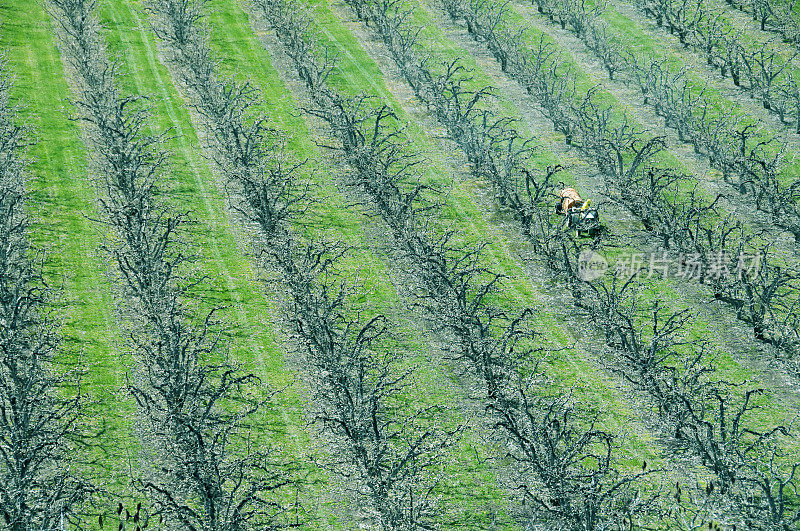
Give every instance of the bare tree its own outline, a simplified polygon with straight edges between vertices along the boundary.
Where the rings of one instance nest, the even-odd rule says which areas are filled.
[[[25,152],[32,141],[30,129],[24,125],[10,96],[11,82],[3,59],[0,69],[0,242],[0,345],[0,522],[8,530],[54,529],[64,522],[82,517],[82,505],[96,489],[81,474],[81,457],[88,442],[85,421],[87,401],[81,388],[81,369],[61,371],[56,360],[57,352],[63,348],[57,320],[52,312],[54,292],[47,284],[43,274],[43,257],[29,245],[30,221],[26,213],[25,168]]]
[[[88,140],[94,149],[102,194],[100,208],[104,223],[110,227],[107,248],[117,264],[131,327],[130,343],[137,360],[127,386],[142,414],[138,427],[142,444],[142,472],[134,482],[149,497],[168,527],[199,530],[270,529],[296,525],[287,518],[288,510],[278,498],[294,480],[289,466],[273,456],[263,435],[257,412],[268,400],[255,391],[260,382],[226,357],[224,335],[212,311],[198,317],[185,302],[190,292],[201,280],[184,277],[182,270],[189,257],[177,239],[189,219],[187,213],[175,212],[157,199],[158,185],[168,171],[164,134],[149,134],[150,116],[140,97],[119,95],[114,67],[105,54],[98,21],[89,10],[92,4],[57,0],[51,6],[52,13],[66,29],[64,44],[78,70],[82,93],[78,103],[82,118],[90,125]],[[179,14],[192,20],[197,16],[184,8]]]
[[[794,487],[796,465],[789,464],[789,474],[761,456],[775,456],[781,452],[775,434],[788,434],[788,428],[781,424],[765,430],[754,430],[751,424],[752,412],[760,408],[754,399],[764,391],[754,387],[742,393],[735,392],[744,385],[714,379],[715,369],[707,347],[683,336],[683,331],[690,318],[687,312],[665,312],[658,302],[640,309],[633,276],[627,280],[613,276],[610,282],[590,285],[597,295],[597,304],[586,309],[603,324],[608,342],[620,351],[630,370],[621,369],[621,374],[632,383],[646,391],[653,399],[672,437],[671,445],[700,457],[701,463],[714,473],[716,479],[707,485],[707,495],[715,490],[727,500],[733,517],[728,523],[761,529],[787,528],[798,519],[798,507],[786,497],[786,490]],[[763,503],[762,493],[766,490],[775,505]],[[681,352],[687,349],[694,353],[688,357]],[[646,319],[647,326],[641,327],[641,319]]]
[[[402,395],[410,391],[413,368],[400,369],[402,353],[393,352],[384,345],[390,326],[383,314],[365,319],[347,317],[353,290],[336,271],[336,262],[346,248],[338,246],[299,244],[288,238],[281,241],[271,252],[283,275],[283,281],[290,293],[293,328],[308,372],[316,403],[315,419],[321,430],[331,436],[331,469],[356,484],[347,487],[363,498],[364,505],[376,513],[381,529],[390,530],[428,529],[434,526],[443,509],[435,503],[439,475],[433,470],[444,450],[452,444],[461,428],[443,429],[442,408],[438,406],[408,408],[402,401]]]
[[[778,98],[779,94],[775,92],[775,86],[780,78],[790,73],[792,61],[800,52],[796,51],[793,55],[785,59],[778,56],[768,42],[764,46],[756,48],[750,52],[743,55],[743,61],[748,71],[751,88],[760,99],[764,108],[770,110]]]
[[[408,239],[399,238],[399,244],[411,261],[420,264],[418,274],[442,330],[462,339],[455,344],[462,357],[486,385],[486,396],[491,400],[513,400],[509,385],[512,380],[514,358],[476,343],[473,338],[481,338],[486,346],[499,339],[495,334],[507,328],[504,324],[485,336],[483,322],[501,324],[485,304],[486,296],[500,279],[480,267],[479,249],[459,252],[450,246],[450,235],[434,240],[434,246],[418,239],[418,232],[407,229],[425,226],[413,209],[389,209],[390,204],[405,204],[399,182],[413,180],[403,171],[413,166],[398,163],[403,160],[398,149],[388,147],[401,140],[400,130],[384,125],[392,121],[391,113],[382,108],[370,110],[362,98],[349,105],[340,100],[334,110],[327,106],[327,95],[315,113],[328,120],[342,144],[341,150],[359,173],[359,182],[372,197],[378,211],[396,235],[411,235]],[[681,431],[685,427],[705,435],[693,443],[675,442],[693,455],[702,455],[706,448],[723,448],[729,422],[725,415],[715,415],[713,405],[717,393],[741,419],[749,413],[747,402],[737,402],[742,395],[725,395],[726,384],[713,381],[714,370],[704,346],[678,337],[687,319],[681,313],[664,315],[660,306],[643,309],[625,302],[624,290],[606,290],[599,285],[574,283],[577,299],[596,322],[604,323],[610,344],[626,361],[626,375],[652,395],[655,406],[669,415],[665,430],[676,441],[689,440]],[[477,92],[464,91],[453,73],[459,73],[457,65],[449,63],[444,67],[450,96],[441,91],[429,103],[471,160],[480,161],[483,155],[474,146],[486,146],[477,142],[467,119],[458,119],[459,115],[471,118],[478,131],[489,131],[490,115],[475,104],[482,96]],[[680,224],[664,225],[682,229],[671,241],[680,249],[688,245],[701,245],[707,215],[713,211],[713,204],[693,200],[686,209],[676,200],[671,211],[680,218]],[[708,463],[709,469],[725,478],[732,469],[738,475],[760,462],[761,450],[777,447],[768,442],[770,431],[756,435],[759,451],[743,438],[736,449],[726,448],[727,469]],[[593,119],[580,112],[567,113],[578,131],[610,131],[599,107]],[[361,1],[355,11],[379,29],[394,26],[376,21],[392,14]],[[731,493],[727,498],[735,503],[726,514],[731,522],[744,522],[743,502],[751,491]],[[526,85],[539,92],[549,81],[545,77],[551,67],[524,70]],[[520,54],[506,53],[508,71],[523,78],[515,60]],[[575,251],[562,241],[565,268],[569,270]],[[609,169],[623,168],[613,150],[606,155]],[[471,17],[474,33],[480,34],[479,18],[472,12],[460,16]],[[405,169],[381,178],[385,168],[401,166]],[[622,128],[631,139],[630,145],[641,145],[642,139]],[[403,223],[388,212],[405,212],[407,222]],[[648,162],[645,154],[636,166],[644,171]],[[366,183],[395,183],[391,186],[368,187]],[[773,478],[773,486],[787,485],[784,479]],[[462,293],[472,293],[477,304],[459,302],[472,300]],[[393,35],[382,35],[387,45],[392,46]],[[704,432],[698,426],[710,426],[716,431]],[[586,134],[592,146],[603,146]],[[459,267],[447,266],[454,257]],[[779,524],[787,520],[776,520],[768,525]],[[649,148],[658,151],[658,141]],[[551,256],[560,256],[556,249]]]
[[[528,386],[517,387],[518,378],[527,373],[522,361],[536,358],[536,337],[527,326],[530,310],[512,315],[488,302],[500,286],[503,278],[482,266],[482,245],[464,248],[455,232],[439,229],[435,219],[436,203],[425,199],[426,187],[420,186],[414,172],[419,160],[403,148],[406,141],[394,115],[385,105],[370,106],[370,98],[358,97],[347,100],[314,94],[319,107],[311,112],[328,121],[344,155],[356,171],[355,182],[365,190],[377,212],[388,225],[398,248],[412,265],[421,288],[420,301],[429,314],[431,324],[453,338],[452,354],[480,383],[488,410],[494,419],[496,436],[514,447],[514,455],[521,459],[513,471],[528,485],[542,485],[557,473],[554,468],[535,465],[527,436],[547,437],[541,430],[548,422],[540,418],[535,399],[522,406],[519,398],[532,390]],[[553,175],[559,170],[555,167],[541,179],[524,167],[528,151],[505,121],[495,119],[479,105],[487,91],[470,92],[463,88],[464,70],[456,63],[446,63],[440,76],[428,71],[426,63],[413,62],[411,56],[405,70],[421,69],[428,72],[420,77],[441,90],[417,88],[475,164],[476,171],[491,177],[499,195],[537,232]],[[561,457],[561,447],[549,455],[562,461],[573,474],[564,478],[557,496],[571,507],[597,507],[598,519],[588,523],[600,527],[607,522],[605,508],[624,506],[612,480],[605,480],[613,476],[626,486],[636,479],[619,476],[605,465],[588,483],[585,467],[594,449],[595,435],[591,433],[584,439],[591,442],[569,447],[581,457]],[[379,29],[398,27],[393,22],[378,22],[393,15],[382,7],[363,4],[355,10]],[[538,510],[519,512],[521,522],[555,522],[551,514]],[[563,419],[570,433],[584,433],[585,426],[574,424],[569,411]],[[583,517],[567,519],[570,525],[580,526]],[[270,21],[275,25],[290,25],[292,20]],[[645,508],[637,506],[632,512],[646,513]],[[383,38],[394,43],[397,34]],[[524,425],[524,433],[514,433]],[[521,173],[526,180],[516,181]]]
[[[594,529],[634,527],[642,523],[641,515],[649,511],[657,498],[638,489],[638,480],[652,472],[647,470],[637,474],[622,475],[615,469],[614,456],[616,442],[613,435],[596,427],[599,415],[583,418],[575,418],[584,414],[576,409],[570,396],[544,397],[537,395],[535,388],[542,382],[531,383],[535,378],[529,378],[518,383],[515,394],[490,406],[498,416],[498,424],[504,428],[505,444],[509,449],[508,455],[519,467],[520,473],[516,478],[517,488],[523,499],[522,515],[532,522],[554,528],[571,529]],[[587,459],[595,463],[589,470],[586,466]]]

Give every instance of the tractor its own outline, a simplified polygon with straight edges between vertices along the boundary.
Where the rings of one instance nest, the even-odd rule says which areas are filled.
[[[569,229],[575,230],[578,237],[585,236],[594,236],[601,228],[599,212],[596,208],[590,207],[591,199],[583,200],[575,189],[570,187],[566,187],[561,190],[558,200],[555,205],[555,212],[565,216],[565,223]]]

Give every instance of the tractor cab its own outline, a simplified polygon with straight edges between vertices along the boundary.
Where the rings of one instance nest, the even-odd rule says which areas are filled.
[[[583,235],[593,236],[600,228],[599,210],[591,206],[591,199],[583,200],[575,189],[570,187],[566,187],[561,190],[558,200],[555,205],[555,212],[565,216],[565,222],[570,229],[575,230],[579,237]]]

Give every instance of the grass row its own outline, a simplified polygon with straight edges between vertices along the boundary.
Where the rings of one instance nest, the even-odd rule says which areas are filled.
[[[453,181],[453,173],[461,170],[451,165],[451,154],[433,141],[418,117],[404,109],[390,89],[379,66],[365,51],[352,32],[326,2],[317,2],[312,5],[313,15],[322,33],[321,39],[339,53],[339,66],[330,83],[342,92],[353,95],[363,92],[381,99],[392,107],[402,122],[408,124],[407,133],[412,140],[414,148],[426,156],[422,177],[423,181],[446,190],[448,203],[443,213],[449,226],[462,232],[466,244],[487,240],[493,243],[488,249],[487,265],[493,270],[504,273],[508,278],[505,291],[498,304],[507,308],[529,306],[540,310],[536,317],[539,330],[549,337],[554,345],[569,345],[572,341],[571,334],[555,314],[539,303],[545,297],[531,283],[515,257],[523,245],[515,235],[510,235],[502,228],[494,214],[482,212],[475,200],[475,188],[482,185],[470,179]],[[607,410],[612,418],[610,423],[617,427],[625,425],[633,415],[630,406],[608,382],[608,375],[586,360],[584,353],[568,348],[556,357],[552,367],[553,375],[565,386],[576,384],[581,388],[578,394],[587,403]],[[625,442],[628,451],[638,458],[651,452],[651,437],[645,434],[642,441],[633,438]]]
[[[446,383],[453,378],[429,359],[436,343],[407,324],[411,317],[398,314],[398,296],[386,268],[386,262],[369,248],[369,220],[356,208],[351,208],[331,184],[330,172],[319,164],[320,154],[292,98],[272,67],[268,56],[258,44],[243,13],[232,4],[216,4],[208,19],[210,27],[225,30],[212,32],[212,47],[224,59],[220,66],[224,73],[249,80],[262,89],[263,110],[272,122],[291,133],[290,148],[299,159],[309,159],[315,170],[312,175],[319,201],[308,216],[306,229],[314,239],[330,238],[343,241],[354,247],[340,266],[353,281],[357,278],[371,311],[387,314],[402,324],[395,330],[398,340],[397,348],[412,353],[410,361],[419,367],[415,374],[417,379],[413,393],[432,403],[453,404],[460,400]],[[502,497],[493,487],[494,481],[489,468],[476,461],[469,452],[469,444],[479,445],[481,441],[467,440],[459,455],[446,464],[455,480],[450,488],[464,501],[462,511],[475,513],[470,518],[487,522],[502,503]],[[330,507],[320,509],[321,524],[336,528],[347,527],[347,518],[338,519],[347,510],[341,506],[342,500],[335,495],[336,487],[324,480],[316,488],[315,500],[326,500]],[[220,186],[207,166],[193,178],[203,182],[202,189],[187,188],[184,199],[188,204],[197,204],[198,193],[212,198],[220,194]],[[135,16],[142,4],[131,2],[120,6],[108,19],[123,36],[130,34],[133,27],[124,27],[129,22],[120,15],[126,9]],[[180,125],[186,139],[187,151],[197,158],[203,157],[202,139],[192,138],[186,133],[194,128],[187,114]],[[281,309],[282,296],[268,287],[268,304],[277,314]],[[308,443],[324,452],[322,441],[297,440],[289,451],[297,451]],[[161,74],[145,73],[144,78],[159,77],[164,85],[169,85],[168,73],[158,64]],[[152,40],[152,33],[146,30],[145,21],[130,19],[139,28],[144,28],[142,40]],[[293,421],[303,423],[307,418],[298,406]],[[263,286],[252,286],[252,296],[261,297]],[[136,91],[153,90],[142,81],[137,83]],[[126,51],[136,47],[134,42],[119,43]],[[207,214],[197,211],[196,217],[206,220]],[[240,239],[250,238],[250,234],[237,234]],[[277,319],[271,326],[280,325]],[[302,383],[298,388],[304,393]],[[220,210],[220,217],[227,214]]]
[[[40,5],[11,0],[0,6],[0,16],[3,21],[0,44],[7,52],[9,70],[15,77],[13,95],[21,105],[21,115],[33,126],[36,139],[29,152],[29,206],[33,224],[31,234],[34,245],[46,252],[46,280],[59,290],[57,316],[61,322],[64,341],[57,361],[68,367],[83,364],[88,370],[83,389],[91,396],[93,402],[91,415],[104,420],[107,430],[100,443],[98,474],[107,467],[109,483],[122,486],[133,442],[127,418],[131,408],[118,391],[123,384],[127,358],[123,345],[124,338],[116,318],[105,258],[99,247],[102,242],[101,228],[89,218],[96,214],[94,189],[88,173],[87,160],[78,125],[69,119],[73,110],[65,97],[69,93],[59,52],[54,41],[49,18]]]
[[[95,191],[87,178],[87,164],[78,126],[65,118],[71,107],[63,98],[69,92],[47,17],[40,8],[15,1],[3,8],[3,39],[10,47],[11,68],[17,75],[16,91],[44,141],[33,148],[32,189],[39,210],[34,217],[41,220],[34,235],[40,245],[51,248],[51,277],[56,284],[63,280],[67,301],[65,328],[70,354],[92,362],[91,384],[123,432],[125,405],[114,392],[121,386],[125,357],[106,280],[104,256],[97,249],[102,242],[101,229],[86,216],[93,216]],[[158,129],[170,128],[176,134],[171,142],[177,178],[170,186],[170,203],[192,210],[198,222],[190,238],[205,260],[197,267],[211,276],[209,296],[217,304],[225,305],[234,323],[234,358],[245,362],[274,387],[293,386],[282,395],[280,416],[275,421],[276,438],[292,452],[310,443],[305,423],[303,390],[296,387],[296,371],[285,360],[286,343],[279,333],[280,295],[268,286],[267,298],[250,254],[246,234],[234,227],[218,184],[203,155],[189,114],[166,69],[159,63],[156,44],[136,2],[105,2],[102,13],[111,50],[119,56],[127,73],[125,90],[151,95]],[[292,134],[291,147],[299,157],[317,160],[322,158],[291,95],[253,34],[246,16],[234,2],[217,2],[209,21],[215,30],[213,44],[226,58],[221,67],[254,80],[260,86],[270,118]],[[359,247],[349,263],[354,273],[359,273],[379,310],[391,312],[399,303],[384,258],[366,249],[372,222],[350,206],[323,172],[316,175],[324,201],[315,213],[317,234],[332,233]],[[450,195],[451,205],[447,212],[453,225],[468,230],[470,240],[491,239],[492,266],[509,275],[507,298],[510,305],[529,305],[542,298],[513,257],[520,245],[477,207],[473,198],[478,184],[462,179]],[[364,88],[391,101],[402,119],[413,119],[392,96],[377,66],[326,3],[316,5],[330,42],[342,52],[343,75],[336,82],[352,94]],[[584,360],[581,352],[568,351],[554,368],[567,386],[578,382],[587,397],[613,412],[620,425],[632,414],[626,401],[604,383],[603,373]],[[427,168],[426,179],[447,185],[453,170],[446,154],[428,138],[423,127],[417,123],[409,129],[417,148],[435,158]],[[570,343],[571,335],[555,315],[542,313],[538,323],[556,345]],[[465,55],[430,24],[428,36],[443,56]],[[422,388],[447,396],[435,383],[442,373],[420,354],[420,361],[427,363]],[[409,328],[407,349],[425,352],[430,341]],[[631,441],[629,449],[634,457],[650,456],[649,441]],[[489,473],[463,485],[465,492],[480,487]],[[320,510],[329,515],[327,525],[338,527],[332,511]],[[541,164],[556,162],[542,149]],[[487,499],[499,496],[487,488]]]

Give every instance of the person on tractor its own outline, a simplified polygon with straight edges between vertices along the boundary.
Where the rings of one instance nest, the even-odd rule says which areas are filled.
[[[559,199],[555,205],[555,212],[565,216],[568,227],[575,230],[579,236],[583,233],[592,235],[599,229],[599,213],[596,208],[590,208],[591,199],[584,201],[573,187],[563,187],[559,195]]]

